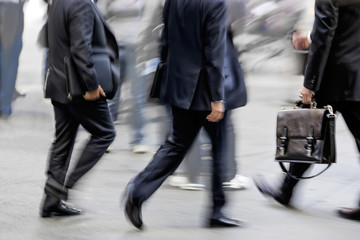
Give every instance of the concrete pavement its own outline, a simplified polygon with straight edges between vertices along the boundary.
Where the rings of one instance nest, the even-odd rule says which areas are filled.
[[[229,216],[246,220],[247,224],[244,228],[230,229],[210,229],[204,228],[207,207],[209,203],[209,193],[205,191],[184,191],[171,188],[166,184],[144,205],[143,212],[145,231],[138,231],[127,222],[120,207],[120,196],[127,182],[146,165],[153,154],[136,155],[131,153],[128,143],[130,139],[130,128],[126,117],[129,112],[123,112],[120,116],[121,124],[116,125],[117,137],[110,152],[80,181],[78,186],[70,194],[70,202],[85,211],[83,215],[75,217],[44,219],[39,217],[39,208],[45,179],[46,159],[53,135],[54,123],[51,102],[42,98],[42,52],[35,44],[36,34],[41,26],[41,16],[30,19],[26,23],[24,37],[24,47],[21,57],[17,87],[28,94],[14,103],[14,113],[9,120],[0,120],[0,239],[8,240],[107,239],[142,239],[146,240],[193,239],[284,239],[322,239],[331,240],[344,239],[349,240],[358,239],[359,223],[342,219],[336,216],[335,209],[340,206],[354,206],[358,199],[360,182],[359,165],[359,156],[352,138],[341,117],[337,118],[337,156],[338,162],[322,175],[312,180],[304,181],[297,191],[293,210],[282,207],[270,200],[265,199],[257,190],[252,183],[248,190],[227,192],[228,200],[226,211]],[[296,100],[301,83],[301,77],[288,74],[276,74],[269,72],[261,75],[251,73],[246,77],[249,94],[249,104],[233,113],[236,132],[237,160],[239,164],[239,173],[249,177],[259,174],[263,175],[276,186],[282,176],[278,165],[274,162],[276,114],[280,107]],[[152,121],[145,129],[154,149],[160,143],[157,137],[159,131],[157,121]],[[87,138],[88,134],[81,130],[75,146],[74,157],[78,154]],[[149,118],[155,119],[159,110],[153,107],[147,113]],[[29,8],[33,11],[39,6],[30,1]],[[317,165],[314,171],[322,168]]]

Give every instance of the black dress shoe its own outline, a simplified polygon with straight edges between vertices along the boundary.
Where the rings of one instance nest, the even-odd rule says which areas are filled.
[[[69,205],[63,201],[61,200],[58,204],[54,206],[47,209],[43,209],[40,215],[42,216],[40,217],[46,218],[56,216],[69,216],[80,215],[82,212],[82,210],[74,208]]]
[[[244,223],[241,221],[233,219],[228,218],[224,216],[223,216],[219,218],[211,218],[210,220],[209,227],[213,228],[220,227],[240,227],[244,226]]]
[[[141,203],[135,203],[132,197],[132,196],[134,189],[134,185],[131,183],[129,183],[125,191],[125,196],[124,198],[126,202],[125,203],[125,214],[132,224],[137,228],[141,230],[143,226],[142,216],[141,209]]]
[[[352,220],[360,220],[360,207],[356,207],[358,208],[340,208],[338,211],[338,213],[341,217]]]
[[[284,195],[277,191],[276,191],[269,186],[265,181],[259,178],[254,178],[254,182],[258,189],[264,196],[271,197],[279,203],[285,206],[290,206],[289,202],[290,200],[290,198],[285,198]]]

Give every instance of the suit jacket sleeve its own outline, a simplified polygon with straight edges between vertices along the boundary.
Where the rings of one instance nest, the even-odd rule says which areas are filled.
[[[315,91],[319,90],[322,79],[323,73],[327,60],[337,26],[338,22],[338,7],[334,0],[316,0],[315,7],[315,20],[313,28],[311,35],[312,42],[310,46],[308,60],[308,64],[305,73],[304,86],[309,89]]]
[[[206,28],[205,47],[205,69],[209,87],[210,93],[210,101],[217,101],[224,100],[224,78],[223,74],[224,60],[225,51],[226,29],[226,7],[224,1],[216,1],[216,3],[210,11],[210,15],[208,19]]]
[[[93,67],[92,54],[92,46],[93,32],[95,17],[95,13],[91,1],[75,1],[69,8],[68,27],[69,31],[70,45],[70,51],[81,79],[85,84],[87,91],[91,91],[98,88],[98,83],[96,73]]]

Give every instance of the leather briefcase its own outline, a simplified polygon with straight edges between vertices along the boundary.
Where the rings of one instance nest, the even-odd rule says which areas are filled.
[[[308,108],[295,107],[291,108],[283,108],[278,114],[277,119],[276,142],[276,153],[275,160],[278,162],[322,164],[330,164],[336,162],[335,131],[335,119],[336,115],[333,112],[332,107],[329,105],[322,108],[318,108],[314,107]]]
[[[110,62],[110,57],[106,54],[93,54],[92,57],[97,77],[98,82],[104,91],[107,99],[112,99],[116,93],[119,83],[117,74],[113,72],[119,71],[120,73],[120,68],[118,68]],[[71,100],[75,97],[84,96],[86,87],[85,89],[84,83],[81,79],[77,69],[76,69],[74,61],[72,57],[66,56],[64,59],[65,69],[66,75],[67,91],[69,100]]]
[[[332,107],[329,105],[323,108],[301,108],[297,107],[288,109],[283,109],[278,113],[277,120],[277,136],[276,161],[283,162],[317,163],[325,163],[326,164],[335,162],[335,115],[332,110]]]
[[[328,164],[328,167],[317,175],[311,176],[313,177],[318,175],[325,171],[330,165],[336,161],[335,130],[335,115],[331,106],[329,104],[323,108],[309,107],[311,108],[301,108],[299,103],[296,107],[288,108],[283,108],[278,114],[277,119],[276,142],[276,152],[275,161],[279,162],[282,169],[287,173],[287,171],[282,163],[284,162],[295,163]],[[302,177],[299,179],[310,178],[312,177]]]

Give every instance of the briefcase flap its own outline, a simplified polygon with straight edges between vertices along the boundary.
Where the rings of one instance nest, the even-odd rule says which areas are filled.
[[[297,108],[295,109],[289,109],[283,110],[278,113],[277,120],[277,137],[281,137],[286,135],[287,138],[302,138],[310,136],[320,140],[323,136],[323,125],[326,121],[328,109],[313,109]]]
[[[115,94],[117,90],[118,76],[115,76],[116,70],[116,65],[111,63],[109,56],[105,53],[98,53],[92,55],[93,62],[95,71],[97,75],[98,84],[100,85],[106,94],[107,98],[111,99]],[[67,80],[67,84],[68,98],[71,99],[75,97],[83,96],[86,91],[86,86],[78,72],[75,62],[71,56],[66,56],[64,59],[65,68]],[[113,66],[115,69],[112,69]]]

